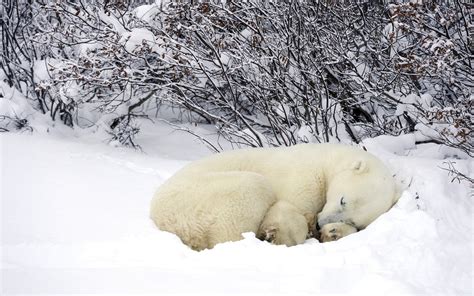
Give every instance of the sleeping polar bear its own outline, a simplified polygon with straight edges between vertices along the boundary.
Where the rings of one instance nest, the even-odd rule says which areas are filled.
[[[382,162],[364,150],[349,146],[334,144],[301,144],[290,147],[242,149],[218,154],[190,163],[165,182],[158,190],[152,199],[150,215],[159,229],[174,233],[187,245],[196,250],[211,248],[222,242],[240,240],[242,232],[254,232],[261,238],[279,244],[292,245],[302,243],[311,231],[317,217],[317,224],[321,229],[324,240],[334,240],[364,228],[392,206],[398,198],[395,182],[389,171]]]

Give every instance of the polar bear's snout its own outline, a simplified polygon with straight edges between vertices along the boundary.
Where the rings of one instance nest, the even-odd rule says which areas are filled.
[[[320,214],[320,215],[318,218],[318,227],[319,229],[323,228],[326,224],[342,222],[346,221],[345,220],[345,216],[343,212],[344,211],[338,211],[338,212],[333,214],[327,215]]]

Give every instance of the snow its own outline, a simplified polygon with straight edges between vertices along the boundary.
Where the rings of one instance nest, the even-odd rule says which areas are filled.
[[[33,108],[29,103],[27,98],[17,90],[15,88],[11,87],[4,81],[0,81],[0,128],[5,128],[14,130],[15,129],[8,120],[3,117],[7,117],[15,119],[22,119],[31,120],[36,112]],[[38,124],[37,131],[46,131],[49,126],[53,125],[50,117],[42,114],[37,114],[34,117],[34,121]]]
[[[117,17],[112,14],[105,13],[104,11],[100,10],[99,9],[98,16],[100,17],[101,21],[112,26],[116,32],[121,33],[125,32],[127,30],[126,29]]]
[[[156,15],[160,13],[160,6],[155,4],[150,4],[152,5],[142,5],[134,9],[134,13],[136,17],[150,24]]]
[[[88,53],[101,48],[101,44],[100,43],[95,41],[90,41],[92,42],[83,43],[76,45],[76,49],[77,53],[81,56],[86,56]]]
[[[246,39],[249,40],[249,39],[252,35],[252,31],[248,28],[246,28],[240,32],[240,35]]]
[[[50,79],[50,75],[48,69],[47,60],[37,60],[34,62],[33,71],[34,75],[33,78],[36,84],[37,83],[41,83]]]
[[[296,247],[276,246],[257,240],[252,233],[247,233],[243,241],[220,244],[211,250],[195,252],[184,246],[175,235],[157,230],[147,215],[152,194],[159,184],[188,162],[211,153],[189,134],[171,130],[167,125],[159,124],[142,125],[143,131],[137,140],[144,152],[114,147],[99,140],[102,136],[83,132],[60,132],[25,134],[0,134],[1,242],[2,251],[1,262],[1,295],[24,294],[58,295],[63,294],[153,294],[157,295],[190,294],[220,295],[231,294],[272,295],[278,294],[307,295],[472,295],[473,209],[472,193],[466,184],[451,183],[445,172],[439,168],[449,155],[435,144],[415,145],[412,137],[380,137],[363,141],[364,146],[385,161],[406,187],[400,200],[391,210],[380,217],[366,229],[335,242],[321,244],[313,238]],[[474,166],[472,158],[456,159],[459,169],[473,177]]]
[[[141,5],[137,7],[133,10],[133,14],[140,20],[158,28],[162,28],[162,22],[165,18],[167,9],[170,4],[170,0],[156,0],[155,3],[147,5]]]
[[[119,42],[124,45],[127,51],[132,52],[139,47],[145,43],[151,46],[153,52],[154,51],[159,53],[163,53],[166,51],[162,49],[157,45],[157,40],[154,34],[150,30],[143,28],[135,28],[128,32],[124,32]]]

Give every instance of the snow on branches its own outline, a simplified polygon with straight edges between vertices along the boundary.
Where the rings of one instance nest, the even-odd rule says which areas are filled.
[[[444,1],[437,4],[418,1],[398,1],[394,3],[349,1],[164,1],[138,6],[129,1],[36,1],[32,6],[23,1],[10,1],[2,7],[11,17],[2,21],[2,36],[4,43],[1,55],[4,77],[8,84],[22,91],[37,110],[71,126],[106,125],[114,139],[125,145],[135,146],[134,137],[139,131],[138,118],[153,117],[162,105],[170,105],[181,110],[188,120],[213,124],[222,136],[234,143],[252,146],[291,145],[300,142],[325,142],[337,140],[359,141],[363,138],[383,134],[395,135],[430,129],[430,137],[442,143],[471,151],[472,119],[472,102],[472,5],[465,1]],[[23,29],[13,31],[15,25]]]

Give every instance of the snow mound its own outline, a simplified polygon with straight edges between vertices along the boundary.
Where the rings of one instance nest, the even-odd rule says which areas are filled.
[[[260,241],[251,233],[244,234],[245,240],[220,244],[211,250],[196,253],[183,245],[175,235],[157,230],[148,217],[149,202],[156,187],[188,161],[206,154],[199,145],[182,134],[145,132],[138,139],[145,153],[117,148],[82,138],[58,139],[41,135],[0,134],[1,171],[2,227],[1,243],[2,249],[2,294],[42,294],[47,295],[70,294],[191,294],[222,295],[231,293],[260,295],[264,294],[321,295],[470,295],[472,291],[472,261],[473,239],[472,216],[473,202],[466,184],[450,183],[445,171],[438,169],[442,159],[422,156],[429,146],[414,146],[411,139],[402,139],[397,146],[394,139],[380,137],[364,143],[368,150],[381,158],[395,170],[411,181],[397,204],[364,230],[335,242],[321,244],[313,238],[295,247],[276,246]],[[472,159],[458,160],[465,169],[472,169]]]

